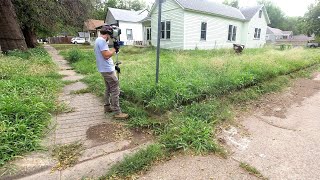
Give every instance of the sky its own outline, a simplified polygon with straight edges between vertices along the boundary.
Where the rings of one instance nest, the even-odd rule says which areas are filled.
[[[315,0],[270,0],[276,5],[280,7],[284,13],[288,16],[302,16],[307,12],[308,8],[309,5],[315,2]],[[256,5],[256,0],[239,0],[240,6],[241,7],[245,6],[249,6]],[[151,4],[156,0],[145,0],[147,3]],[[213,1],[221,3],[224,1],[222,0],[211,0],[209,1]]]

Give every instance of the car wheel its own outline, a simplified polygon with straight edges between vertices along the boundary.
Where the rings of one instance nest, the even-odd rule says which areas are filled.
[[[78,44],[76,40],[74,44]]]
[[[315,48],[315,45],[311,45],[310,48]]]

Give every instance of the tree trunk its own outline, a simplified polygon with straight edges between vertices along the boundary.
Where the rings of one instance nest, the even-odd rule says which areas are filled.
[[[26,27],[23,28],[22,31],[25,38],[25,42],[26,42],[28,48],[35,48],[37,44],[37,39],[35,34],[33,30],[30,28],[26,26]]]
[[[13,6],[11,0],[0,0],[0,42],[1,50],[5,52],[9,50],[19,49],[22,50],[26,50],[27,46],[25,40],[18,23],[16,14]]]

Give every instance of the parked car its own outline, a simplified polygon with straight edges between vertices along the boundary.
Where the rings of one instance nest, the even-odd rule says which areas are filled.
[[[71,43],[76,44],[82,44],[86,42],[85,39],[85,38],[76,37],[71,39]]]
[[[307,46],[307,47],[312,48],[320,47],[320,43],[313,41],[308,41]]]

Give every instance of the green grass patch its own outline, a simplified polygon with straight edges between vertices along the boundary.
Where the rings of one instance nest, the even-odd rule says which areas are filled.
[[[251,174],[261,179],[265,179],[265,180],[269,178],[266,178],[255,168],[247,163],[245,163],[241,162],[239,166]]]
[[[17,156],[23,155],[23,154],[40,148],[39,142],[45,131],[51,119],[51,114],[59,109],[56,102],[58,95],[58,93],[62,86],[61,77],[57,72],[56,74],[57,68],[46,51],[42,48],[36,48],[24,52],[14,51],[10,52],[5,56],[0,56],[0,128],[0,166]]]
[[[79,44],[49,44],[52,46],[56,49],[60,51],[61,50],[67,50],[72,48],[81,49],[91,49],[92,51],[93,47],[89,45]]]
[[[128,178],[129,176],[134,174],[143,170],[147,170],[153,163],[159,160],[160,160],[166,156],[166,153],[162,146],[158,144],[152,144],[154,145],[149,145],[146,149],[142,149],[133,155],[124,157],[124,160],[114,165],[105,176],[99,178],[100,180],[109,179],[119,179]]]

